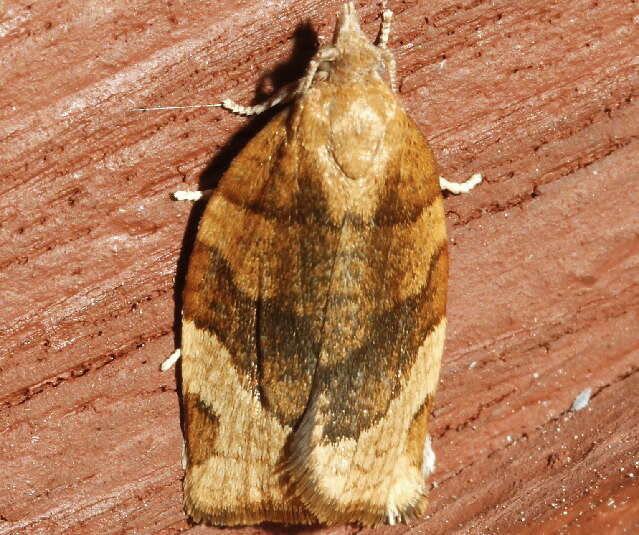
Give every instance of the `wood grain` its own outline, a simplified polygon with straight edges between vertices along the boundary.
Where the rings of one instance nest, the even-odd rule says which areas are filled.
[[[246,103],[299,76],[314,50],[316,35],[330,36],[338,2],[313,0],[250,2],[39,1],[5,1],[0,6],[0,290],[0,464],[0,533],[208,533],[213,529],[189,526],[182,511],[180,454],[181,436],[175,376],[158,372],[159,363],[177,344],[178,298],[200,208],[170,201],[171,190],[211,186],[241,147],[269,118],[248,121],[216,109],[131,113],[134,106],[211,103],[226,95]],[[629,533],[639,530],[639,209],[639,71],[635,52],[639,34],[639,6],[633,1],[390,0],[397,16],[390,42],[398,57],[400,97],[431,143],[446,177],[457,180],[481,170],[487,181],[470,195],[446,198],[451,256],[449,331],[434,419],[434,444],[439,460],[428,518],[393,531],[436,534]],[[358,3],[365,30],[374,38],[379,5]],[[588,408],[571,414],[572,399],[587,386],[595,392]],[[273,526],[266,531],[292,533],[296,530]]]

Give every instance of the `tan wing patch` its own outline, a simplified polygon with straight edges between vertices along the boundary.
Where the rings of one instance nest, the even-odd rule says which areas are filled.
[[[286,441],[291,431],[290,427],[281,425],[275,418],[264,411],[257,393],[244,389],[242,379],[234,370],[231,357],[214,335],[196,327],[191,321],[185,321],[183,327],[184,338],[182,371],[185,388],[187,427],[197,425],[198,419],[214,416],[218,423],[215,436],[208,435],[206,453],[199,440],[187,442],[188,465],[184,483],[187,513],[194,518],[218,525],[237,525],[257,523],[265,520],[298,523],[310,523],[315,519],[298,503],[291,499],[282,483],[279,466]]]
[[[292,479],[299,483],[297,491],[304,502],[320,521],[331,524],[347,522],[349,518],[356,517],[365,525],[374,525],[387,521],[394,521],[420,515],[426,505],[426,490],[422,472],[422,458],[416,454],[416,443],[422,449],[427,431],[427,424],[419,420],[419,430],[412,427],[415,417],[436,390],[443,347],[446,320],[442,318],[440,322],[420,347],[417,358],[402,387],[400,395],[391,402],[385,417],[374,426],[361,433],[357,439],[349,438],[328,442],[322,441],[323,435],[321,416],[322,399],[318,399],[314,411],[316,419],[307,416],[297,433],[301,438],[296,445],[301,453],[290,465]]]

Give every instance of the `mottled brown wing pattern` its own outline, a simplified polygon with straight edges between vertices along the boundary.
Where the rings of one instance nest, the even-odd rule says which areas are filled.
[[[266,520],[301,523],[319,521],[335,523],[361,517],[363,523],[376,524],[394,512],[409,516],[420,512],[424,502],[421,453],[427,428],[427,411],[436,383],[443,340],[447,261],[441,199],[429,150],[407,116],[401,130],[410,134],[401,151],[389,159],[381,200],[368,221],[345,212],[341,220],[332,221],[321,185],[324,171],[293,164],[300,143],[290,115],[283,111],[237,158],[207,206],[192,257],[185,291],[183,361],[188,466],[185,481],[187,508],[192,518],[218,524],[248,524]],[[271,165],[252,156],[266,143],[278,156]],[[289,176],[287,169],[298,169],[298,176]]]
[[[276,116],[236,157],[206,206],[191,258],[184,293],[182,348],[183,395],[186,424],[187,467],[184,483],[186,512],[196,521],[222,525],[254,524],[266,521],[302,524],[355,522],[366,525],[403,520],[423,513],[426,501],[424,456],[430,407],[436,387],[444,339],[448,259],[442,199],[433,154],[380,73],[389,64],[387,51],[371,45],[360,29],[351,2],[341,9],[333,47],[317,54],[325,62],[311,62],[309,84],[290,107]]]
[[[316,521],[300,502],[288,496],[278,468],[288,436],[307,404],[316,351],[308,347],[310,337],[304,333],[303,317],[296,310],[280,306],[282,302],[303,303],[306,294],[299,279],[298,226],[294,221],[296,214],[296,179],[283,171],[282,161],[288,157],[287,132],[288,111],[283,111],[244,148],[232,164],[206,207],[192,254],[184,293],[182,361],[183,390],[186,422],[187,465],[184,483],[186,511],[195,521],[224,525],[251,524],[267,520],[292,523],[308,523]],[[263,154],[273,154],[273,159],[264,159]]]
[[[298,496],[321,521],[332,524],[346,522],[355,517],[365,524],[413,517],[422,513],[426,503],[422,453],[427,431],[428,409],[436,387],[444,338],[448,263],[443,206],[434,159],[422,136],[404,112],[400,110],[387,127],[387,136],[402,135],[403,140],[382,171],[385,178],[376,206],[367,220],[346,213],[342,226],[341,240],[334,261],[332,282],[323,320],[322,343],[308,409],[293,439],[288,466]]]

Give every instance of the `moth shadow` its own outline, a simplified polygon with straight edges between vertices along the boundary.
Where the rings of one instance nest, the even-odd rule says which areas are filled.
[[[252,104],[264,101],[269,95],[303,76],[310,59],[316,54],[319,44],[318,35],[309,22],[304,22],[297,27],[293,35],[293,49],[288,58],[261,76],[256,85],[255,94]],[[233,160],[247,144],[277,113],[282,107],[276,107],[259,115],[250,117],[247,123],[233,135],[226,145],[219,150],[200,175],[198,183],[200,190],[216,189],[223,175]],[[181,323],[183,303],[183,293],[188,264],[194,245],[199,224],[206,206],[206,200],[194,203],[188,219],[177,264],[174,292],[174,335],[176,347],[181,347]],[[176,368],[176,379],[181,382],[181,367],[179,364]],[[180,407],[183,407],[183,402],[179,388]],[[182,428],[184,431],[184,419],[182,410]]]
[[[262,532],[269,535],[319,535],[323,532],[330,533],[335,533],[335,528],[330,528],[320,525],[313,526],[305,525],[286,525],[271,523],[263,523],[259,525],[261,533]]]

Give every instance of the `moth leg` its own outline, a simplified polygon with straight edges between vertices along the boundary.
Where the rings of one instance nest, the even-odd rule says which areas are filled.
[[[184,438],[182,440],[181,463],[181,465],[183,470],[187,470],[186,469],[188,465],[188,460],[186,442]]]
[[[381,50],[383,57],[389,76],[391,88],[395,91],[396,89],[396,85],[397,73],[395,57],[388,48],[388,42],[393,14],[393,10],[387,9],[382,12],[382,19],[377,46]]]
[[[387,523],[392,526],[396,525],[399,521],[400,523],[402,519],[401,515],[395,506],[390,506],[387,511]]]
[[[167,358],[163,361],[160,367],[161,371],[167,371],[172,368],[181,356],[181,349],[177,349]]]
[[[436,461],[436,456],[434,451],[432,447],[432,441],[430,435],[431,434],[427,434],[425,440],[423,449],[422,470],[423,477],[426,479],[435,471]]]
[[[324,78],[327,73],[322,68],[322,62],[333,61],[337,56],[337,51],[332,47],[326,47],[320,49],[308,65],[306,73],[303,78],[299,80],[296,94],[304,94],[311,86],[317,74],[320,78]]]
[[[172,193],[172,197],[177,201],[197,201],[203,198],[208,198],[214,190],[211,189],[207,190],[199,191],[179,190]]]
[[[483,176],[479,173],[474,173],[470,178],[463,182],[451,182],[443,177],[439,176],[440,186],[442,190],[446,190],[454,194],[467,193],[477,186],[478,184],[482,182]]]

